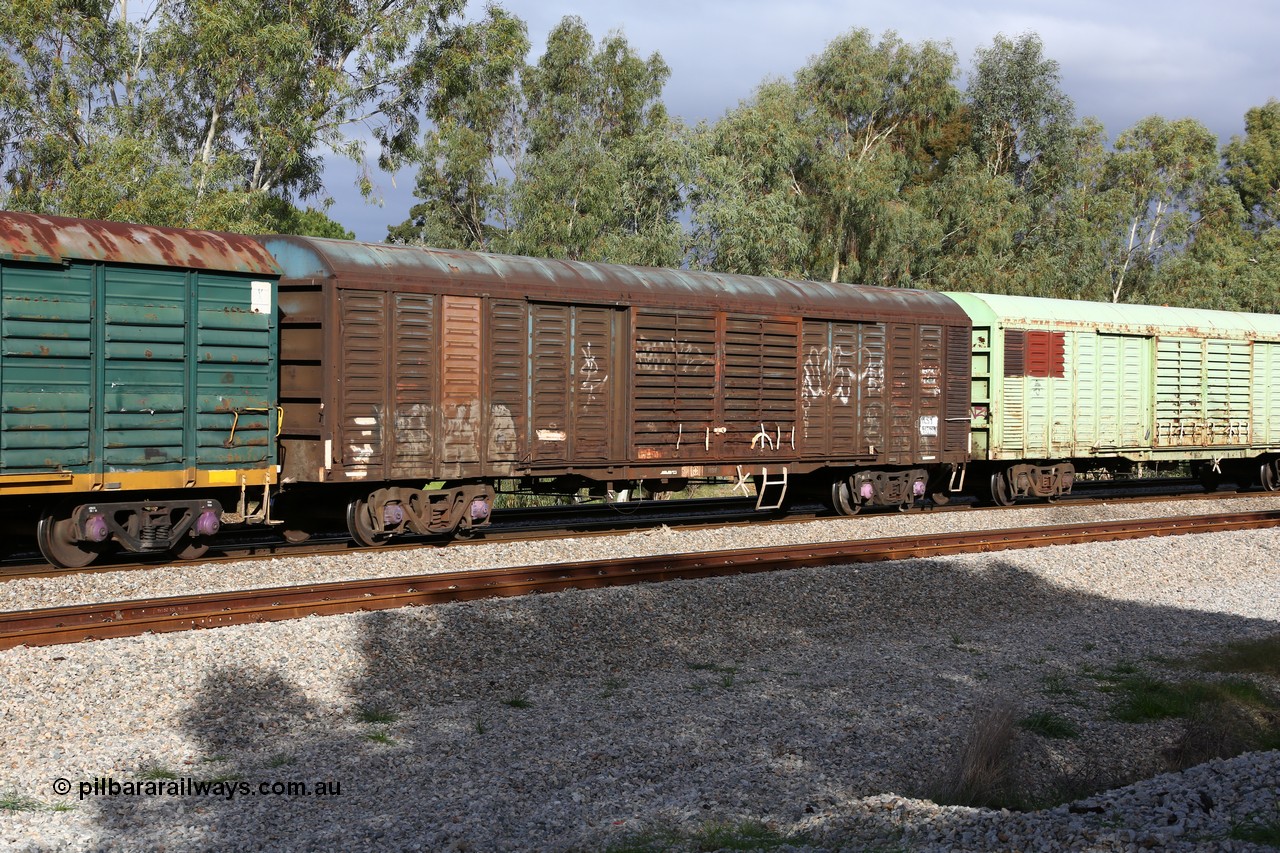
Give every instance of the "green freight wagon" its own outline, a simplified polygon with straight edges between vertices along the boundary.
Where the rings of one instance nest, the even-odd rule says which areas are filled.
[[[1222,474],[1276,490],[1280,479],[1280,316],[963,293],[950,293],[973,321],[970,477],[981,477],[996,501],[1003,504],[1019,497],[1049,497],[1070,491],[1076,470],[1122,469],[1140,462],[1189,461],[1210,485]]]
[[[277,384],[275,317],[276,264],[258,242],[239,236],[0,212],[0,498],[12,518],[36,520],[37,543],[49,561],[64,568],[85,565],[110,548],[198,557],[221,524],[265,517],[268,487],[276,480]]]

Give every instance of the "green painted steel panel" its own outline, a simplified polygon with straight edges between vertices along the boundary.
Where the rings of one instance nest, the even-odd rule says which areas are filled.
[[[245,274],[85,263],[54,265],[0,262],[0,474],[60,470],[82,473],[166,471],[181,467],[262,469],[275,464],[276,382],[274,327],[274,281]]]
[[[194,396],[196,400],[191,425],[195,438],[195,450],[200,467],[235,467],[250,464],[275,464],[275,404],[277,381],[275,327],[275,288],[243,277],[202,272],[198,276],[194,350],[196,354]]]
[[[91,348],[92,273],[85,267],[47,267],[6,262],[0,272],[0,473],[58,470],[88,472],[91,458],[91,405],[94,376]]]
[[[132,422],[106,421],[105,412],[141,415],[182,410],[186,396],[186,352],[183,343],[187,313],[187,274],[182,270],[106,266],[102,268],[105,313],[102,333],[104,338],[102,366],[104,418],[99,422],[102,433],[102,461],[105,471],[131,471],[173,467],[184,462],[184,437],[181,423],[164,428],[150,419],[135,418]],[[138,322],[157,338],[153,341],[119,340],[136,336]]]

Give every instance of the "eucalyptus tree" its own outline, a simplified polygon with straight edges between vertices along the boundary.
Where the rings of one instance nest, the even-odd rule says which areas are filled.
[[[443,45],[438,66],[439,90],[426,112],[430,122],[415,158],[419,164],[414,195],[422,201],[413,206],[406,222],[388,229],[391,241],[473,250],[504,249],[503,237],[511,228],[511,176],[516,172],[523,153],[520,76],[529,47],[525,23],[496,7],[489,7],[484,21],[464,27]]]
[[[803,132],[803,106],[794,87],[783,80],[762,83],[751,101],[745,102],[714,124],[700,124],[693,137],[694,161],[698,164],[691,181],[689,199],[693,214],[692,265],[732,273],[790,277],[810,277],[805,198],[800,172],[809,159],[813,141]]]
[[[389,229],[390,239],[538,256],[672,266],[684,260],[684,234],[679,220],[689,157],[683,126],[668,116],[660,96],[670,71],[659,55],[640,58],[619,32],[597,43],[580,18],[566,17],[550,32],[544,52],[534,65],[518,63],[526,47],[523,24],[491,10],[487,31],[474,30],[467,50],[443,51],[449,84],[443,87],[422,146],[415,195],[421,199],[406,222]]]
[[[954,83],[956,58],[948,45],[928,41],[914,47],[888,31],[876,43],[868,31],[859,29],[834,39],[824,52],[796,75],[796,89],[805,106],[805,132],[813,140],[809,160],[804,164],[802,190],[806,197],[813,269],[827,269],[830,281],[845,280],[884,284],[907,283],[911,272],[900,263],[903,253],[910,253],[920,225],[919,213],[903,202],[900,194],[933,165],[921,154],[942,131],[961,102]]]
[[[156,71],[169,85],[173,120],[170,130],[176,145],[196,168],[198,191],[203,192],[219,160],[229,161],[247,191],[310,197],[322,191],[323,155],[332,152],[364,164],[363,192],[372,192],[363,133],[370,130],[379,147],[379,165],[393,168],[417,141],[420,108],[436,92],[436,62],[466,0],[165,0],[155,35]]]
[[[1255,227],[1274,227],[1280,220],[1280,101],[1271,98],[1264,106],[1251,108],[1245,114],[1245,135],[1233,137],[1225,152],[1228,180],[1239,196],[1243,206]]]
[[[1059,64],[1043,55],[1043,43],[1036,33],[1026,33],[1013,40],[998,34],[989,48],[979,48],[966,89],[974,148],[992,174],[1010,174],[1034,205],[1041,206],[1068,183],[1072,172],[1074,113],[1073,101],[1062,91]]]
[[[1115,204],[1117,228],[1107,234],[1102,254],[1106,262],[1111,302],[1140,298],[1154,280],[1156,269],[1165,256],[1181,247],[1190,236],[1194,218],[1193,206],[1220,174],[1217,138],[1199,122],[1190,118],[1170,121],[1156,115],[1143,119],[1117,137],[1114,152],[1107,162],[1102,189]]]
[[[526,254],[674,266],[682,260],[683,242],[679,220],[685,171],[682,126],[668,115],[660,95],[670,72],[660,55],[638,56],[621,33],[610,33],[597,46],[582,20],[568,16],[550,32],[542,58],[522,73],[524,155],[516,173],[512,206],[514,226],[508,233],[509,249]]]

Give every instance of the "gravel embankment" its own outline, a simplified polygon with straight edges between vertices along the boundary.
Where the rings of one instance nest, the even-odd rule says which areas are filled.
[[[1110,717],[1105,675],[1121,665],[1160,676],[1169,663],[1230,639],[1263,636],[1280,631],[1280,530],[1057,548],[535,596],[0,653],[0,797],[14,810],[0,811],[0,849],[23,850],[595,850],[645,841],[670,847],[713,824],[760,821],[807,850],[1264,850],[1227,834],[1252,819],[1280,823],[1280,753],[1255,753],[1162,776],[1160,752],[1178,732],[1178,723],[1127,724]],[[12,608],[38,594],[60,604],[100,595],[127,597],[129,584],[187,593],[195,576],[212,588],[346,577],[589,558],[600,555],[753,545],[784,535],[811,542],[810,524],[726,532],[658,532],[590,540],[263,563],[100,575],[57,582],[23,580],[2,591]],[[927,798],[943,784],[972,723],[1000,707],[1056,713],[1076,725],[1081,737],[1060,741],[1018,734],[1018,772],[1032,794],[1100,782],[1141,782],[1045,811],[1016,813],[934,805]],[[918,530],[922,518],[891,517],[815,523],[883,537]],[[162,789],[150,795],[78,796],[96,778]],[[291,783],[338,782],[336,796],[270,795],[258,786]],[[1046,509],[1044,523],[1116,516],[1109,508]],[[1009,513],[970,513],[965,526],[1010,526]],[[209,795],[168,795],[189,780],[221,786]],[[1146,504],[1141,516],[1197,511]],[[58,778],[70,782],[70,795],[53,792]],[[932,522],[954,529],[954,515]]]

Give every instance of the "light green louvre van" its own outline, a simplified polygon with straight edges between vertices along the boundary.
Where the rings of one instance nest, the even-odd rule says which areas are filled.
[[[1124,467],[1135,462],[1191,460],[1209,486],[1223,473],[1246,482],[1259,481],[1270,490],[1280,484],[1280,316],[966,293],[948,293],[968,313],[973,323],[970,476],[988,478],[993,499],[1003,503],[1021,496],[1050,496],[1068,491],[1077,470]]]

